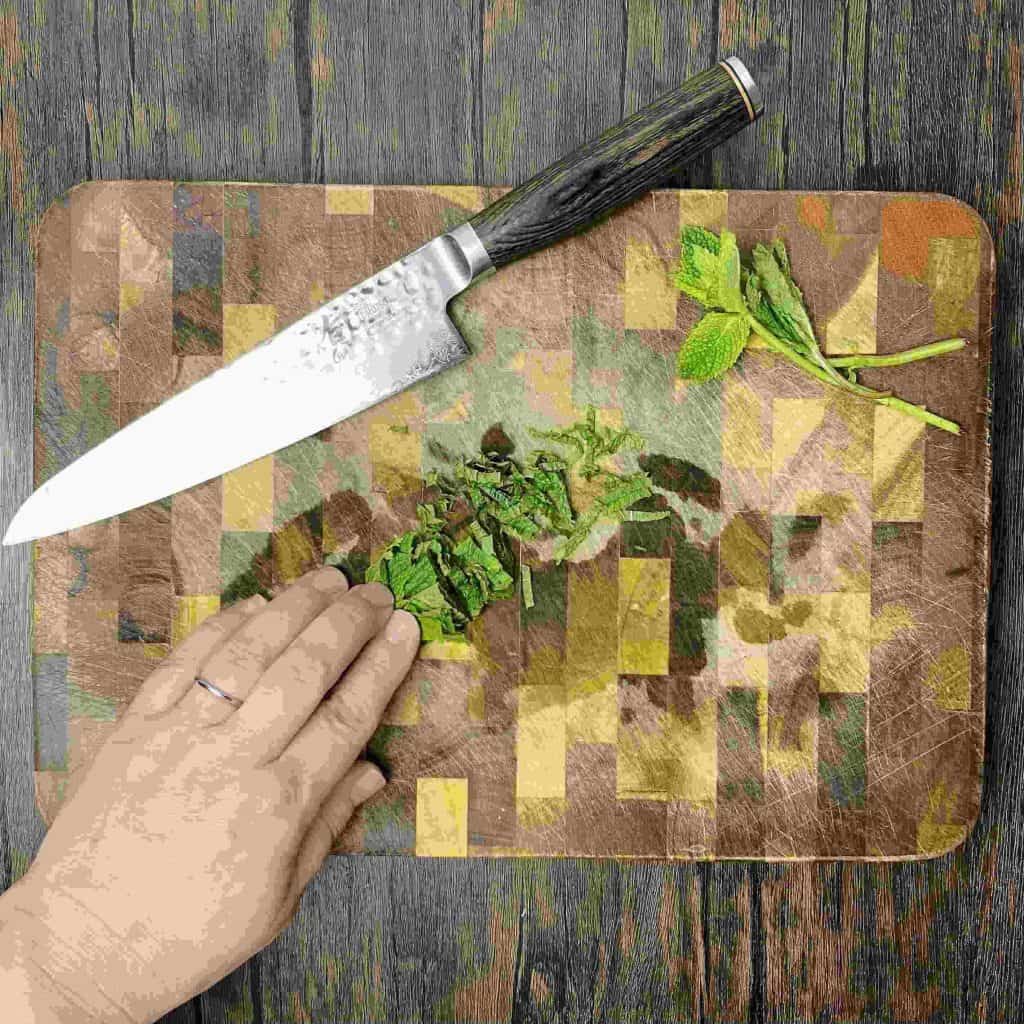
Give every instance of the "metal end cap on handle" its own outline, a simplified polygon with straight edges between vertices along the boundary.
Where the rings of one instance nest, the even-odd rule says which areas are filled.
[[[720,62],[734,80],[744,100],[751,121],[756,120],[762,113],[764,108],[763,99],[761,91],[743,62],[737,56],[731,56]]]

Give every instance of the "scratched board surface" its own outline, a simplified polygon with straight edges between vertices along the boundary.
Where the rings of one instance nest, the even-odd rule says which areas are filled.
[[[519,597],[495,603],[470,628],[467,643],[427,644],[389,709],[370,752],[391,770],[391,785],[362,809],[340,841],[343,851],[430,856],[558,855],[663,858],[906,858],[934,856],[961,843],[978,814],[984,734],[985,618],[988,578],[988,378],[993,268],[990,235],[971,209],[939,195],[661,190],[594,229],[484,279],[457,301],[453,313],[475,355],[465,364],[321,434],[164,501],[35,545],[36,798],[48,821],[59,807],[68,771],[90,760],[147,673],[207,615],[256,591],[269,596],[313,566],[330,561],[357,579],[385,544],[414,523],[426,472],[497,437],[527,455],[533,429],[570,424],[593,405],[604,423],[629,426],[648,440],[637,460],[652,478],[664,520],[599,529],[568,563],[554,564],[547,549],[522,544],[518,557],[531,568],[533,606]],[[437,232],[461,222],[500,191],[469,187],[345,187],[91,182],[53,204],[37,230],[36,486],[102,438]],[[887,353],[958,333],[970,347],[938,362],[878,372],[870,379],[961,423],[959,438],[822,386],[756,346],[724,380],[696,386],[675,380],[674,353],[701,311],[668,283],[682,222],[735,230],[743,248],[782,235],[827,351]]]

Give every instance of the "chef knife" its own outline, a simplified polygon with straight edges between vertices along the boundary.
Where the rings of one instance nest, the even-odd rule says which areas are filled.
[[[51,477],[21,506],[2,540],[6,546],[69,530],[166,497],[305,438],[465,359],[470,353],[447,312],[448,302],[483,274],[577,232],[663,182],[673,169],[711,148],[757,118],[763,107],[758,87],[741,61],[732,56],[689,80],[509,192],[468,221],[423,245],[130,423]]]

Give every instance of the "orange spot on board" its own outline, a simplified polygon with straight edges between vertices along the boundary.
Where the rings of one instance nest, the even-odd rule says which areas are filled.
[[[803,197],[799,200],[798,209],[800,219],[804,224],[820,233],[824,233],[828,227],[829,215],[829,206],[821,196],[808,195]]]
[[[927,271],[929,243],[933,238],[974,237],[978,234],[978,218],[969,207],[950,200],[924,200],[912,198],[891,201],[883,210],[880,261],[883,267],[897,275],[923,280]]]

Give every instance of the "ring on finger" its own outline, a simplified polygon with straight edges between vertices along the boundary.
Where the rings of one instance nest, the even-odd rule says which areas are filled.
[[[243,701],[203,677],[196,676],[194,682],[214,696],[227,701],[232,707],[237,709],[242,706]]]

